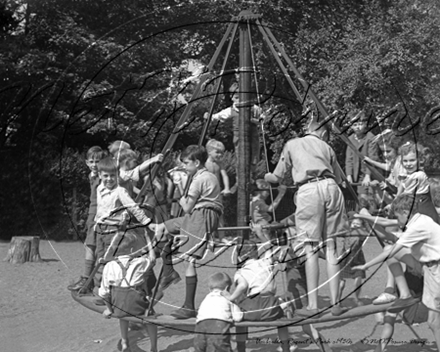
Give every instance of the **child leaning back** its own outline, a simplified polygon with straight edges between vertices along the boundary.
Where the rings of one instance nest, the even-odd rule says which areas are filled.
[[[204,146],[190,145],[182,152],[181,157],[185,170],[191,181],[187,195],[183,195],[179,202],[186,215],[182,217],[171,219],[151,227],[156,233],[156,240],[164,240],[164,235],[175,235],[180,234],[188,238],[179,249],[179,253],[176,260],[187,260],[185,301],[182,307],[171,314],[177,319],[187,319],[196,316],[195,305],[195,297],[197,284],[196,261],[204,257],[213,233],[218,227],[220,217],[223,211],[223,207],[220,200],[220,186],[216,176],[208,171],[205,166],[208,155]],[[164,267],[159,289],[164,290],[172,283],[176,282],[178,276],[173,267],[172,253],[163,253],[162,258]],[[184,193],[182,183],[176,183],[182,195]]]
[[[142,316],[146,313],[149,303],[146,297],[148,293],[147,284],[145,278],[145,274],[154,267],[155,257],[151,242],[149,240],[147,246],[147,256],[143,256],[135,257],[131,256],[134,250],[140,249],[138,245],[138,240],[136,236],[133,232],[122,232],[113,237],[111,247],[115,249],[116,258],[106,264],[103,273],[99,294],[105,302],[106,308],[103,313],[104,317],[109,318],[114,317],[119,319],[122,351],[130,352],[128,337],[129,321],[122,318],[133,316]],[[151,348],[151,352],[157,352],[157,326],[153,324],[147,324],[146,327],[150,338]]]

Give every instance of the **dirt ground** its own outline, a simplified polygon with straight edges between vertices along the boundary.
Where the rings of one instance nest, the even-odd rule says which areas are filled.
[[[2,352],[108,352],[117,351],[117,343],[119,339],[119,325],[116,319],[106,320],[100,315],[81,306],[72,299],[66,286],[78,278],[82,272],[84,263],[84,250],[81,242],[56,242],[43,240],[40,244],[40,252],[44,262],[15,265],[5,262],[0,262],[0,337]],[[373,351],[381,334],[382,328],[373,315],[365,317],[315,325],[335,352],[352,351]],[[410,327],[400,321],[396,326],[392,343],[388,347],[388,352],[432,352],[436,350],[432,335],[426,323]],[[160,328],[159,333],[159,351],[166,352],[191,351],[193,336],[190,332]],[[234,270],[229,264],[232,251],[228,250],[221,256],[199,269],[199,281],[196,303],[199,304],[208,291],[205,280],[210,274],[220,270],[233,274]],[[277,351],[276,330],[258,330],[254,329],[250,331],[247,350],[256,352]],[[362,292],[365,303],[369,303],[384,288],[386,271],[382,268],[377,271],[370,269],[367,274],[369,278]],[[163,302],[156,306],[157,311],[166,314],[182,304],[184,293],[184,280],[167,289]],[[150,351],[150,344],[148,336],[144,330],[132,329],[129,334],[133,352]],[[310,343],[300,327],[291,328],[291,339],[297,342],[302,351],[319,351],[318,347]],[[364,248],[367,261],[381,250],[375,239],[370,239]],[[324,284],[319,293],[321,306],[328,304],[328,288]],[[5,258],[9,243],[0,241],[0,258]],[[325,282],[326,278],[325,263],[321,261],[321,281]],[[278,292],[282,294],[283,280],[277,276]],[[353,300],[349,297],[343,305],[353,308]],[[184,276],[184,266],[180,265],[175,268]],[[352,287],[353,281],[349,279],[346,290]],[[161,264],[159,260],[154,270],[158,270]]]

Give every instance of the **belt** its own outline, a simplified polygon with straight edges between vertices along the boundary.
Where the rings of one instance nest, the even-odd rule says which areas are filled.
[[[432,266],[440,264],[440,260],[436,260],[438,261],[433,261],[422,263],[428,267],[432,267]]]
[[[320,177],[315,177],[311,179],[307,180],[297,184],[298,186],[298,188],[306,184],[310,183],[317,182],[327,179],[334,179],[334,177],[332,176],[318,176]]]

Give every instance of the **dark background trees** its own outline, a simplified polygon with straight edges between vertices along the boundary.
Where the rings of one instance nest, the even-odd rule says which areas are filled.
[[[403,125],[421,120],[411,133],[438,153],[438,137],[427,134],[421,119],[439,102],[440,67],[439,5],[435,0],[357,1],[340,0],[254,1],[147,1],[133,0],[122,2],[97,0],[9,0],[0,2],[0,162],[2,169],[0,199],[0,238],[7,238],[14,235],[35,232],[54,238],[63,238],[78,223],[87,204],[86,170],[82,157],[86,149],[93,145],[105,146],[114,139],[125,139],[143,154],[159,151],[184,108],[184,100],[190,98],[194,85],[183,83],[190,75],[191,62],[208,64],[231,19],[245,8],[259,13],[330,111],[337,109],[347,112],[355,108],[366,108],[374,116],[401,102],[409,113]],[[264,105],[279,113],[276,122],[266,127],[269,131],[267,140],[275,159],[283,140],[292,134],[291,122],[297,113],[297,104],[275,62],[257,31],[253,29],[254,52],[259,70],[258,91],[272,94]],[[198,141],[203,112],[208,110],[214,87],[208,85],[203,98],[195,104],[192,115],[193,121],[178,140],[176,150]],[[220,109],[230,104],[228,86],[235,78],[227,75],[216,108]],[[238,67],[238,40],[234,45],[228,67]],[[225,126],[219,126],[217,138],[226,140],[229,133]],[[344,147],[336,138],[333,143],[342,161]],[[438,167],[439,156],[435,154],[433,168]],[[215,70],[220,69],[221,56]]]

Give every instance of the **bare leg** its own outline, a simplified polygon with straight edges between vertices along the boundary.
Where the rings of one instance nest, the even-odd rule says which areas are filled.
[[[360,300],[360,296],[362,283],[362,278],[360,277],[356,277],[354,282],[355,288],[354,294],[355,298],[355,301],[358,305],[362,303]]]
[[[386,347],[393,335],[394,330],[394,326],[397,315],[398,314],[386,313],[384,320],[384,328],[383,328],[380,341],[375,350],[375,352],[384,352]]]
[[[434,335],[435,341],[436,339],[437,349],[440,350],[440,312],[436,311],[430,309],[428,312],[428,324]]]
[[[150,338],[151,352],[157,352],[157,326],[153,324],[147,324],[146,327],[148,334]]]
[[[121,341],[122,351],[127,351],[129,347],[128,338],[128,334],[129,322],[125,320],[121,319],[119,321],[120,325]]]
[[[345,290],[345,280],[341,279],[339,285],[339,292],[337,300],[338,300],[338,301],[342,299],[344,288]]]
[[[336,305],[338,301],[339,293],[339,276],[340,268],[338,263],[337,265],[337,257],[338,257],[334,240],[327,240],[327,273],[330,280],[329,283],[330,295],[332,305]]]
[[[307,324],[309,325],[303,325],[302,328],[303,332],[307,334],[320,349],[323,352],[331,352],[332,350],[329,345],[328,343],[325,343],[325,339],[317,330],[312,324]]]
[[[319,272],[319,262],[318,264],[319,257],[319,253],[317,252],[314,253],[313,246],[310,242],[305,244],[306,257],[307,259],[305,263],[306,279],[307,284],[308,306],[309,309],[318,309],[318,294]]]
[[[407,298],[411,296],[411,295],[406,279],[405,279],[402,267],[399,262],[395,259],[391,257],[388,261],[388,266],[395,279],[397,287],[399,288],[400,296],[400,298]]]

